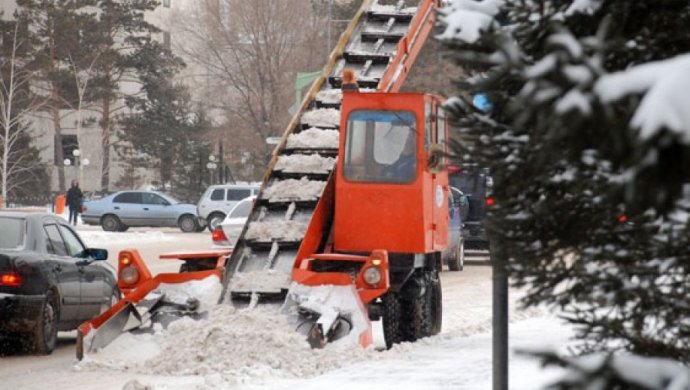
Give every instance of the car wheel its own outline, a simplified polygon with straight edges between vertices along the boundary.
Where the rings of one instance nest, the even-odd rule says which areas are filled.
[[[53,291],[48,291],[39,316],[39,320],[32,334],[33,340],[33,348],[36,353],[41,354],[50,354],[54,350],[57,339],[58,301],[52,292]]]
[[[114,232],[119,231],[121,227],[121,223],[118,217],[114,215],[110,214],[108,214],[103,217],[101,221],[101,225],[103,230],[105,231],[109,231]]]
[[[184,215],[178,220],[178,225],[182,232],[188,233],[197,231],[198,225],[197,221],[195,217],[191,215]]]
[[[99,311],[99,315],[110,309],[113,306],[121,299],[121,295],[117,287],[113,287],[113,289],[109,300],[101,305],[101,307]]]
[[[119,230],[117,231],[122,232],[124,232],[128,230],[129,228],[130,227],[121,223],[120,226]]]
[[[448,264],[449,270],[454,271],[459,271],[463,270],[464,266],[464,242],[465,241],[461,240],[456,247],[451,255],[448,260]]]
[[[207,223],[208,230],[212,232],[216,227],[220,225],[225,218],[225,215],[221,213],[215,212],[217,213],[212,213],[208,218],[208,225]]]

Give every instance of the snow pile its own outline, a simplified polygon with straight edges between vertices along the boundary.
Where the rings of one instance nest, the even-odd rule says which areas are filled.
[[[296,134],[289,134],[286,149],[309,148],[322,148],[337,149],[339,145],[339,132],[336,130],[324,130],[314,127],[313,127]]]
[[[245,272],[238,272],[233,275],[229,285],[229,290],[233,292],[279,292],[290,285],[292,276],[288,273],[278,271],[271,269],[267,270]]]
[[[342,100],[342,89],[328,89],[326,90],[322,90],[318,92],[316,96],[316,100],[321,102],[324,104],[339,104]]]
[[[307,224],[303,222],[293,221],[269,221],[267,222],[251,222],[248,227],[245,236],[246,240],[263,242],[280,241],[301,241],[304,237],[307,228]]]
[[[354,285],[340,286],[331,285],[309,286],[293,283],[288,293],[289,300],[297,304],[300,307],[321,314],[320,322],[330,325],[337,317],[341,315],[351,320],[352,324],[352,329],[348,335],[336,341],[356,344],[359,342],[359,338],[362,332],[366,331],[370,325],[367,312],[360,300]]]
[[[263,191],[263,198],[269,200],[269,202],[294,201],[304,201],[315,200],[319,198],[323,192],[326,183],[325,181],[309,180],[304,176],[300,179],[289,179],[275,182]]]
[[[161,292],[165,294],[165,301],[184,304],[191,298],[199,300],[200,305],[197,311],[205,311],[209,310],[219,302],[222,290],[222,286],[221,282],[217,276],[213,275],[201,280],[194,280],[183,283],[171,284],[161,283],[156,291]]]
[[[317,154],[311,155],[291,155],[279,156],[275,169],[278,171],[298,173],[328,173],[332,170],[335,163],[335,158],[331,157],[323,157]]]
[[[334,343],[321,350],[311,349],[304,336],[295,331],[285,316],[275,310],[262,307],[241,310],[228,305],[217,305],[212,311],[208,319],[196,321],[190,318],[184,318],[171,323],[166,330],[160,329],[153,334],[125,335],[98,353],[90,355],[79,364],[80,368],[106,368],[139,373],[177,376],[188,375],[203,376],[207,378],[221,376],[222,388],[227,388],[254,380],[264,380],[272,378],[301,378],[315,376],[350,364],[354,361],[368,359],[375,355],[374,351],[362,349],[357,343]]]
[[[97,247],[106,245],[152,242],[157,242],[172,241],[174,237],[163,232],[159,231],[116,232],[92,231],[80,230],[79,233],[80,236],[88,247]]]
[[[452,4],[441,9],[440,21],[447,25],[444,32],[436,37],[441,40],[449,40],[456,39],[471,44],[476,42],[480,37],[482,33],[492,28],[495,24],[494,17],[499,11],[505,0],[485,0],[481,2],[477,2],[472,0],[455,0]]]
[[[631,121],[632,127],[640,129],[640,136],[644,141],[652,138],[662,129],[667,129],[679,135],[683,143],[690,144],[690,112],[687,108],[687,103],[690,99],[690,54],[684,54],[670,59],[642,64],[623,71],[602,76],[595,85],[595,91],[604,102],[615,101],[629,95],[646,93],[638,107]]]
[[[301,118],[301,122],[310,126],[315,127],[335,127],[339,126],[340,118],[340,110],[335,109],[331,108],[322,108],[324,109],[319,109],[308,111],[303,114]]]

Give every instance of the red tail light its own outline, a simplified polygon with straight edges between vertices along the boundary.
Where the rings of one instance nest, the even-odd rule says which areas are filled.
[[[627,222],[628,219],[626,215],[625,214],[621,214],[620,216],[619,214],[618,220],[620,223],[624,223]]]
[[[221,241],[228,241],[227,237],[221,227],[218,227],[212,231],[212,239],[214,242]]]
[[[83,212],[87,211],[87,207],[86,206],[82,206],[81,209],[82,214]]]
[[[487,197],[485,200],[485,204],[490,207],[494,206],[496,202],[494,198],[492,197]]]
[[[22,283],[22,279],[20,274],[16,273],[3,273],[5,274],[0,274],[0,285],[4,286],[17,287],[21,285]]]

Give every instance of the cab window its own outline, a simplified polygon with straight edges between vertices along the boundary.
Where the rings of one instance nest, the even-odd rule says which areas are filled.
[[[362,110],[351,112],[348,118],[345,148],[344,175],[347,180],[358,182],[376,182],[405,183],[413,181],[416,177],[417,165],[417,143],[416,118],[412,112],[402,111],[379,111]]]

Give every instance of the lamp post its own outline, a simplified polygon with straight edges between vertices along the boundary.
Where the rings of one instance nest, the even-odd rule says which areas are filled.
[[[81,153],[79,149],[75,149],[71,152],[74,158],[74,164],[76,169],[75,173],[75,177],[79,182],[81,184],[83,177],[83,168],[91,163],[88,158],[81,158]],[[65,166],[71,166],[72,162],[68,157],[64,161]]]
[[[214,184],[214,171],[217,167],[216,161],[216,157],[213,155],[209,155],[209,161],[206,165],[207,169],[209,169],[210,173],[210,184]]]

